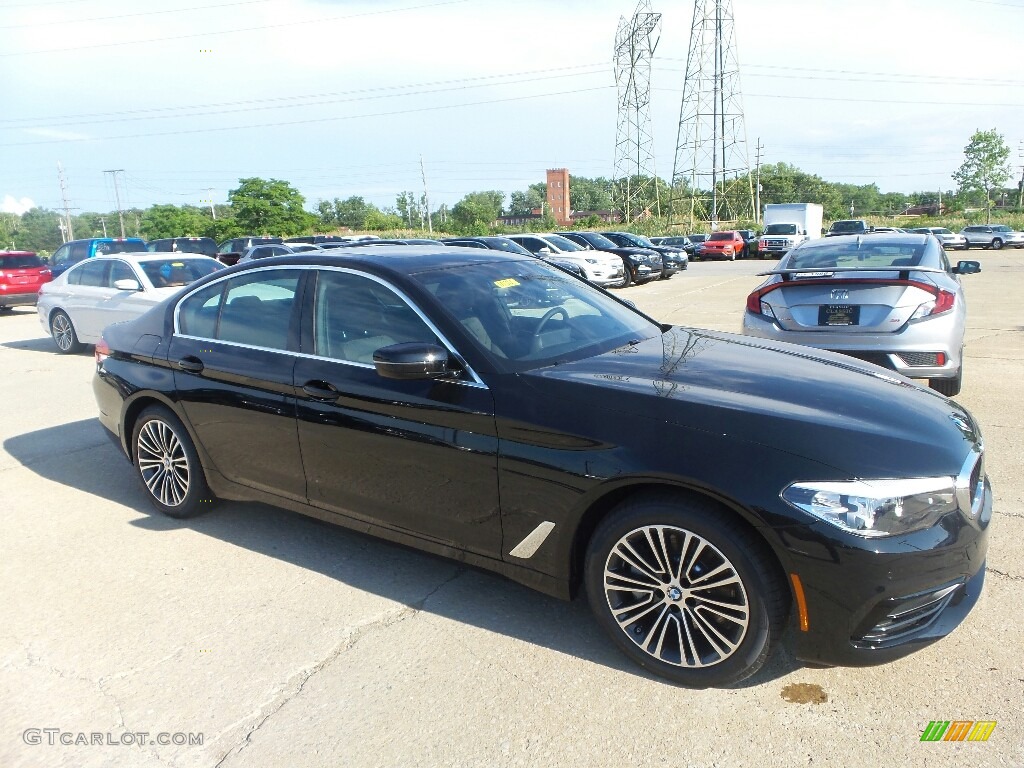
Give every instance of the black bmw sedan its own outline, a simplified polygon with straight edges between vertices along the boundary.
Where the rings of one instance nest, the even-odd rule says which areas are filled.
[[[735,684],[760,668],[792,620],[795,655],[816,664],[867,665],[898,658],[946,635],[963,620],[981,594],[992,502],[979,426],[962,406],[886,370],[829,352],[728,334],[659,324],[629,305],[536,259],[486,250],[392,246],[272,258],[212,274],[136,320],[108,327],[98,348],[94,387],[102,422],[128,458],[154,506],[167,515],[186,518],[222,499],[266,502],[483,567],[564,599],[585,590],[599,623],[622,652],[653,673],[692,688]]]

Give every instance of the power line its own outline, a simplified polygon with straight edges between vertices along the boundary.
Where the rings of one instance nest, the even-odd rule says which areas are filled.
[[[189,135],[259,128],[278,127],[331,122],[377,117],[387,117],[408,114],[446,110],[500,103],[509,103],[553,96],[565,96],[607,89],[614,87],[610,85],[584,89],[478,101],[447,105],[439,105],[358,115],[349,115],[255,124],[187,129],[180,130],[99,137],[90,137],[1,143],[0,146],[27,146],[70,142],[103,141],[177,135]]]
[[[275,0],[240,0],[235,2],[214,5],[198,6],[185,8],[169,9],[122,14],[108,16],[73,19],[52,19],[44,21],[10,25],[0,25],[0,29],[17,29],[64,24],[74,24],[146,16],[204,10],[246,5],[263,4]]]
[[[438,2],[400,8],[374,11],[314,19],[296,21],[242,28],[208,31],[145,39],[111,40],[95,44],[28,51],[0,53],[0,57],[25,56],[53,53],[63,53],[72,51],[156,43],[177,40],[191,39],[229,34],[234,34],[312,24],[323,24],[328,22],[391,14],[470,2],[472,0],[442,0]]]

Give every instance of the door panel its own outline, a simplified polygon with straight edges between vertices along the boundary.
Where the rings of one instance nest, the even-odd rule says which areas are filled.
[[[454,380],[396,380],[379,377],[371,362],[374,349],[407,341],[439,342],[435,333],[406,302],[382,283],[349,271],[323,270],[318,274],[312,323],[315,356],[298,358],[295,368],[298,428],[310,503],[332,511],[412,533],[492,557],[499,557],[501,544],[497,475],[497,443],[492,395],[484,386]]]

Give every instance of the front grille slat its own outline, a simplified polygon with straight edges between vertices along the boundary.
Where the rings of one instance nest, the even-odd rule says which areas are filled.
[[[954,584],[926,593],[910,596],[897,600],[889,609],[885,616],[873,626],[858,637],[853,638],[855,643],[878,645],[890,645],[925,629],[932,624],[953,598],[961,584]]]

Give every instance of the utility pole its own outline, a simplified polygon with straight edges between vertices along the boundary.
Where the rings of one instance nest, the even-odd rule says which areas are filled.
[[[117,183],[117,173],[124,173],[124,169],[116,169],[114,170],[106,170],[102,173],[108,173],[112,175],[120,225],[121,239],[126,238],[123,214],[120,201],[118,184]]]
[[[210,205],[211,215],[213,220],[216,220],[216,216],[214,204],[212,197],[213,188],[207,188],[208,196],[208,201]]]
[[[62,227],[62,233],[63,235],[66,227],[66,235],[65,243],[66,242],[74,239],[66,185],[63,169],[59,160],[57,164],[59,181],[65,215],[65,227]]]
[[[1018,208],[1024,208],[1024,164],[1021,165],[1022,173],[1021,181],[1019,187],[1018,204]],[[1018,154],[1019,158],[1024,159],[1024,141],[1019,142],[1019,149]]]
[[[755,221],[758,226],[761,222],[760,215],[761,204],[760,206],[760,193],[761,189],[760,178],[761,153],[764,148],[758,136],[756,147],[756,172],[755,195]]]
[[[100,216],[99,220],[101,224],[103,233],[103,237],[106,238],[107,236],[106,221],[106,217]]]
[[[429,196],[425,172],[425,168],[422,155],[421,153],[420,158],[421,174],[424,190],[424,198],[426,210],[426,216],[428,229],[428,233],[432,233],[432,222],[430,209]]]

